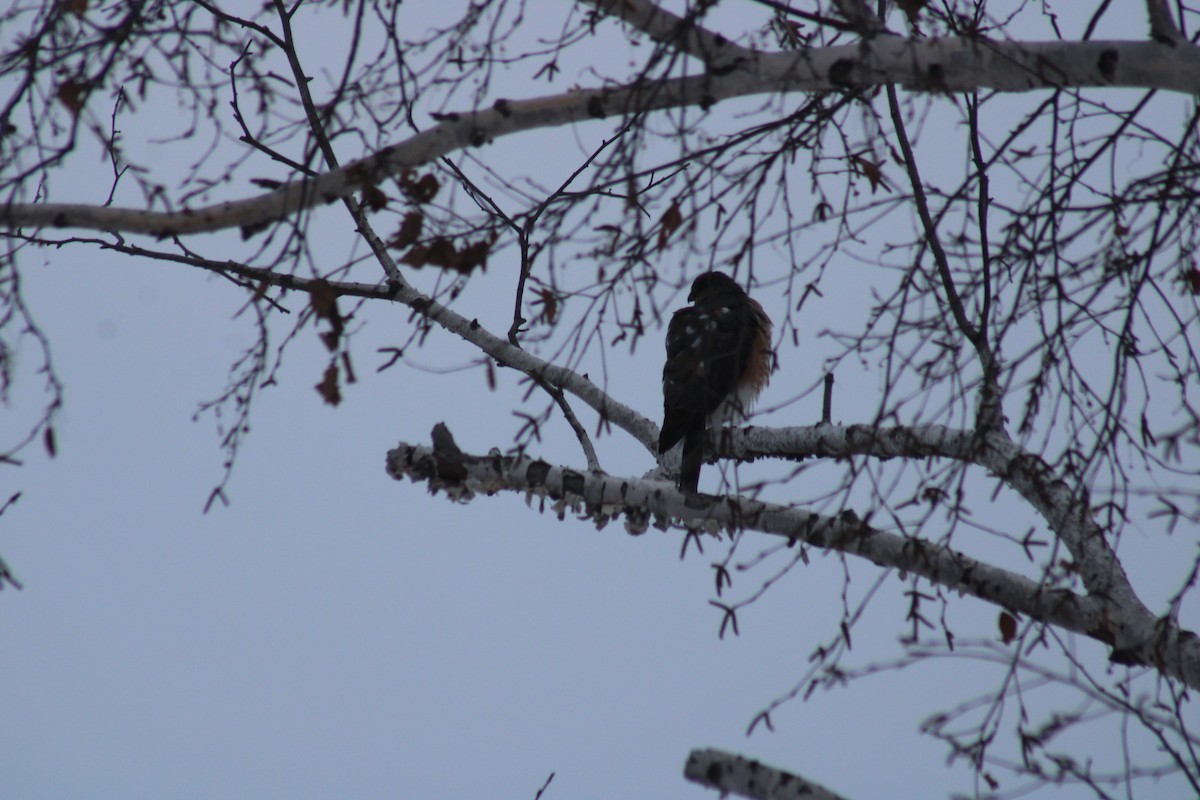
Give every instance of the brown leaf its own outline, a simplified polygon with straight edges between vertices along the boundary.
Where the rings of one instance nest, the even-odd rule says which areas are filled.
[[[322,341],[331,352],[337,349],[339,340],[344,328],[344,320],[337,306],[337,293],[327,281],[318,279],[311,283],[310,296],[310,304],[317,317],[328,321],[331,326],[330,331],[319,334]]]
[[[430,244],[428,254],[428,263],[442,267],[447,267],[456,266],[458,261],[458,253],[452,241],[443,237],[438,237]]]
[[[857,171],[867,179],[871,185],[873,195],[880,187],[889,192],[892,191],[883,177],[880,164],[868,160],[860,156],[852,156],[851,160]]]
[[[424,217],[422,213],[417,211],[411,211],[405,215],[400,227],[390,243],[390,247],[399,248],[406,247],[419,239],[424,223]]]
[[[51,458],[55,457],[57,453],[56,441],[56,437],[53,427],[47,426],[44,430],[43,441],[46,451]]]
[[[429,260],[429,248],[422,245],[416,245],[409,250],[400,260],[404,263],[415,268],[420,268],[426,265]]]
[[[495,237],[470,244],[460,252],[457,267],[459,272],[465,275],[477,268],[485,271],[490,248],[495,241]]]
[[[436,195],[440,187],[438,180],[432,173],[428,173],[417,179],[413,171],[409,170],[400,175],[400,186],[415,203],[422,204],[431,201]]]
[[[543,307],[542,315],[549,324],[554,324],[556,320],[558,307],[557,297],[548,289],[544,288],[539,290],[539,302]]]
[[[1181,278],[1187,290],[1194,294],[1200,294],[1200,269],[1193,267],[1183,272]]]
[[[660,223],[660,227],[658,237],[658,245],[660,248],[664,247],[674,231],[678,229],[682,222],[683,218],[677,202],[674,202],[664,214]]]
[[[336,306],[337,294],[330,283],[324,280],[318,279],[310,283],[310,304],[316,314],[320,318],[332,321],[336,320],[340,322],[340,315]]]
[[[386,207],[388,202],[388,198],[385,193],[376,186],[372,185],[368,185],[363,188],[363,203],[367,205],[370,209],[377,211]]]
[[[341,401],[341,396],[338,384],[338,369],[337,365],[331,363],[326,370],[321,381],[315,387],[326,403],[333,406],[337,406]]]
[[[1012,615],[1005,611],[1001,611],[998,622],[1000,633],[1003,643],[1008,644],[1012,642],[1015,638],[1017,633],[1017,621]]]
[[[82,81],[68,80],[59,85],[56,92],[57,99],[74,115],[78,115],[84,105],[89,88],[89,83]]]
[[[438,237],[430,241],[428,245],[415,245],[399,260],[416,268],[430,265],[452,270],[467,275],[476,269],[485,269],[490,249],[496,240],[495,235],[466,245],[461,251],[457,248],[453,240],[446,237]]]

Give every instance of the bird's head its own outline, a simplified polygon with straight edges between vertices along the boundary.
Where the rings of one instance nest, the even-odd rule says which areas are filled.
[[[710,271],[701,274],[693,282],[688,298],[688,302],[698,302],[714,296],[732,294],[737,295],[744,294],[743,290],[734,280],[724,273],[715,271]]]

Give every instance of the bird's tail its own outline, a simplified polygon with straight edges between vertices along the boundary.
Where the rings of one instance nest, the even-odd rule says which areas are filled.
[[[706,427],[701,425],[690,428],[684,436],[682,452],[679,485],[680,490],[696,492],[704,454],[704,448],[707,437]]]

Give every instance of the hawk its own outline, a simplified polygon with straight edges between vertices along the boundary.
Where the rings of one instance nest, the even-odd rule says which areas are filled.
[[[715,270],[696,277],[687,299],[693,304],[676,311],[669,323],[666,340],[667,356],[663,372],[664,420],[659,441],[660,457],[682,440],[683,444],[679,488],[695,493],[710,427],[741,422],[747,417],[749,406],[769,381],[773,360],[771,345],[772,324],[760,305],[728,276]]]

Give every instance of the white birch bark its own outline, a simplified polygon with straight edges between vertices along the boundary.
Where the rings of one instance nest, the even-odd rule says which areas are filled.
[[[692,43],[690,49],[709,58],[707,70],[693,76],[651,83],[564,93],[526,100],[498,99],[492,108],[446,115],[424,132],[342,167],[258,196],[201,207],[161,211],[80,204],[11,204],[0,206],[0,225],[12,228],[38,227],[87,229],[167,237],[240,228],[246,236],[306,209],[329,203],[463,148],[483,146],[501,137],[530,130],[684,106],[708,107],[724,99],[774,93],[845,91],[894,83],[915,92],[957,92],[985,89],[1016,92],[1065,88],[1118,87],[1167,90],[1200,95],[1200,47],[1189,44],[1168,45],[1145,41],[1008,42],[979,39],[907,39],[885,36],[855,44],[773,53],[710,44],[720,57]]]

